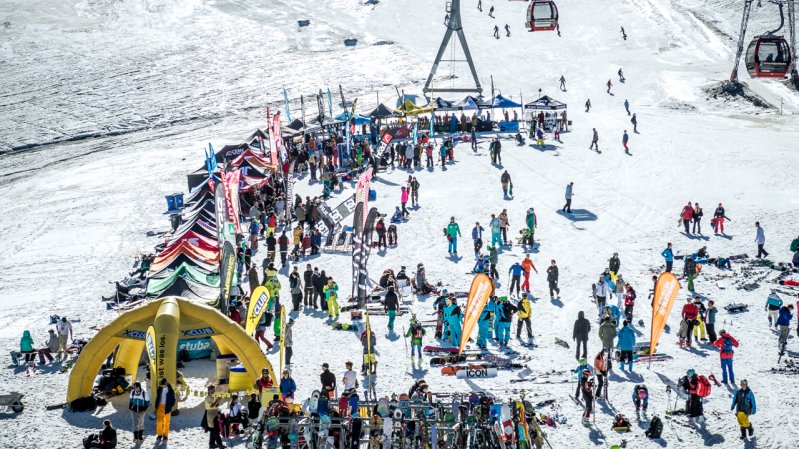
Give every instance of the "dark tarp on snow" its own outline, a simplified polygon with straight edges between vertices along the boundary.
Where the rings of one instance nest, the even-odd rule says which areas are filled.
[[[369,117],[379,119],[394,117],[397,115],[393,111],[381,103],[373,110],[368,114]]]
[[[524,109],[527,110],[533,110],[550,111],[566,109],[568,105],[545,95],[540,98],[530,103],[525,104]]]

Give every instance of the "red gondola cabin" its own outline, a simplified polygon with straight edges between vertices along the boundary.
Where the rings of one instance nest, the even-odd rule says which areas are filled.
[[[528,31],[550,31],[555,30],[558,24],[558,10],[554,1],[548,0],[533,0],[528,8],[526,24]]]
[[[770,35],[762,35],[756,37],[750,44],[746,51],[745,63],[747,70],[752,78],[764,77],[781,78],[785,76],[789,69],[792,59],[791,51],[787,41],[782,36]]]

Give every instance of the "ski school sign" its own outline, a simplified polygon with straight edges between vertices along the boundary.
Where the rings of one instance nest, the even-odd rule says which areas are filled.
[[[491,367],[486,367],[484,368],[465,368],[457,371],[456,376],[459,379],[493,378],[497,376],[497,368]]]

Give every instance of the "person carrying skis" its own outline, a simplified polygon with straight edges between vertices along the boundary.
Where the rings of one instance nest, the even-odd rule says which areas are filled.
[[[565,198],[566,202],[562,209],[562,212],[565,213],[571,214],[571,204],[573,196],[573,186],[574,182],[570,182],[566,187],[565,192]]]
[[[624,132],[622,138],[623,148],[624,146],[625,152],[626,154],[630,154],[628,146],[629,136],[626,129]]]
[[[626,319],[623,323],[623,327],[618,332],[618,341],[617,345],[621,353],[619,361],[622,370],[624,371],[625,361],[629,363],[629,371],[633,373],[633,352],[636,342],[635,334]]]
[[[720,233],[724,234],[724,224],[725,220],[730,220],[725,214],[725,209],[720,202],[715,210],[711,224],[714,228],[714,232],[717,236]]]
[[[450,343],[456,347],[460,345],[462,326],[462,319],[463,319],[460,307],[457,304],[454,295],[452,295],[447,298],[444,310],[444,317],[448,325],[450,336]]]
[[[720,358],[722,373],[722,383],[728,383],[728,376],[730,382],[734,384],[733,358],[734,354],[734,348],[737,348],[739,345],[738,341],[723,329],[720,331],[719,338],[712,344],[720,349]]]
[[[412,315],[410,322],[410,328],[406,334],[406,338],[409,337],[411,338],[411,357],[413,358],[415,353],[417,353],[420,361],[422,357],[422,341],[424,336],[426,332],[422,325],[416,319],[415,315]]]
[[[689,235],[691,234],[689,225],[693,218],[693,207],[691,202],[688,202],[686,206],[684,206],[682,210],[680,215],[686,234]]]
[[[610,94],[612,93],[610,92],[612,85],[612,80],[611,82],[610,78],[606,84],[607,88],[607,93]]]
[[[754,430],[749,418],[752,415],[756,414],[756,403],[754,393],[749,389],[747,380],[741,380],[739,389],[735,392],[731,406],[731,410],[735,411],[737,419],[741,432],[741,440],[747,439],[747,432],[750,437],[754,435]]]
[[[505,170],[501,176],[501,184],[504,198],[508,198],[509,196],[508,191],[509,193],[509,188],[511,184],[511,178],[507,170]]]
[[[596,129],[597,128],[593,128],[592,141],[590,147],[589,145],[589,150],[594,149],[598,152],[599,152],[598,143],[598,133]]]
[[[558,286],[559,271],[555,259],[551,260],[551,265],[547,269],[547,278],[548,284],[551,300],[554,300],[554,293],[556,292],[559,296],[560,290]]]
[[[566,81],[564,76],[562,75],[559,80],[560,84],[560,89],[565,92],[566,90],[565,81]]]
[[[688,278],[687,289],[691,292],[695,292],[694,280],[697,274],[696,267],[696,263],[693,258],[691,254],[685,257],[683,273],[684,277]]]
[[[624,105],[625,109],[629,117],[631,114],[631,113],[629,109],[629,105],[630,105],[628,100],[626,99],[625,98]]]
[[[757,258],[768,257],[768,252],[764,249],[764,245],[766,241],[764,231],[759,222],[755,222],[756,231],[756,235],[755,242],[757,245],[758,250],[757,254]]]
[[[681,315],[682,317],[682,321],[680,326],[679,337],[680,337],[679,346],[689,348],[691,347],[691,337],[698,313],[698,307],[692,302],[690,297],[686,299],[686,304],[683,306]]]
[[[499,333],[498,338],[500,347],[507,347],[510,337],[510,329],[513,316],[518,308],[509,302],[507,296],[503,296],[498,299],[500,299],[500,304],[497,310],[499,318]]]
[[[624,296],[624,314],[626,320],[632,323],[633,311],[635,305],[635,301],[637,296],[635,291],[631,284],[626,284],[626,292]]]
[[[582,388],[582,382],[584,377],[593,375],[591,368],[587,363],[586,358],[580,358],[578,362],[579,366],[572,370],[573,373],[577,373],[577,388],[575,392],[575,400],[579,400],[581,391],[583,392],[584,398],[586,393]],[[593,387],[587,391],[593,399]]]
[[[534,265],[528,253],[525,258],[521,263],[522,268],[524,269],[524,281],[521,286],[522,290],[528,293],[530,292],[529,275],[530,277],[531,270],[536,272],[538,274],[537,270]]]
[[[337,300],[337,296],[338,286],[334,281],[332,277],[329,277],[326,284],[323,289],[325,296],[328,310],[328,314],[329,318],[337,318],[339,315],[339,308]]]
[[[448,249],[450,255],[457,255],[457,239],[461,234],[459,226],[455,221],[455,217],[451,217],[450,223],[448,225],[446,229],[446,234],[449,240],[449,244]]]
[[[384,299],[384,308],[388,316],[388,327],[389,333],[393,332],[394,328],[394,324],[397,313],[399,306],[399,299],[394,287],[394,285],[389,285],[388,290]]]
[[[529,276],[528,272],[524,268],[519,262],[515,262],[510,268],[508,272],[511,277],[511,281],[510,286],[508,292],[512,294],[515,286],[516,292],[516,296],[519,297],[521,275]]]
[[[484,229],[479,222],[476,222],[475,226],[472,230],[472,236],[474,248],[475,257],[477,257],[479,253],[483,243],[482,238],[482,233]]]
[[[531,315],[531,303],[526,292],[521,294],[521,299],[518,304],[517,313],[518,317],[516,337],[520,341],[523,326],[526,326],[527,334],[528,338],[532,344]]]

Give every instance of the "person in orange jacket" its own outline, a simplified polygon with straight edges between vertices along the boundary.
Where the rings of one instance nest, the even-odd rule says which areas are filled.
[[[521,266],[525,269],[524,277],[524,281],[521,286],[521,289],[528,293],[530,292],[529,277],[532,269],[538,274],[537,270],[534,265],[528,253],[525,258],[521,263]]]

